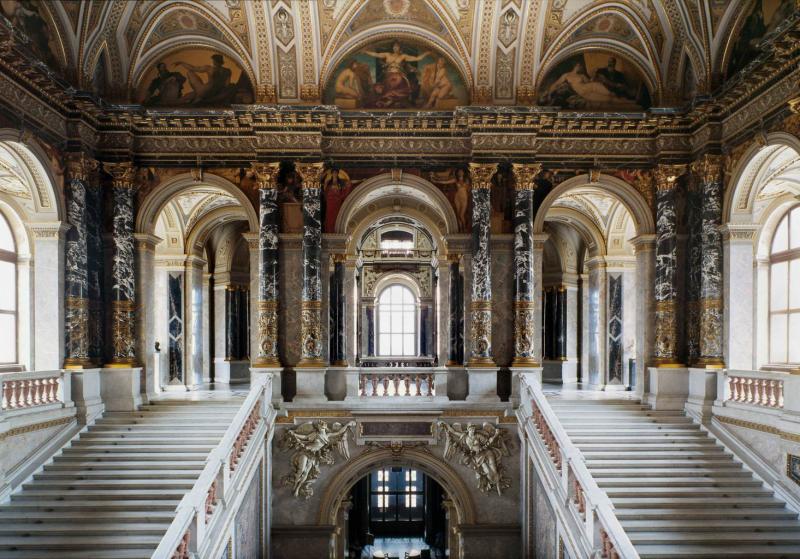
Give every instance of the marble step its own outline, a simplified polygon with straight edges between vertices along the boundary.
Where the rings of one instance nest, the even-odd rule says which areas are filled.
[[[133,489],[71,489],[66,491],[33,486],[11,496],[12,502],[47,501],[60,501],[88,499],[100,502],[111,501],[140,500],[144,499],[156,501],[171,500],[177,502],[188,492],[183,489],[158,488],[157,490]]]
[[[604,435],[602,436],[614,435],[621,438],[631,435],[645,435],[678,434],[699,433],[695,425],[686,423],[688,424],[673,424],[673,426],[667,426],[656,424],[646,424],[638,425],[630,424],[623,427],[615,426],[614,430],[610,430],[606,427],[601,428],[596,426],[596,424],[571,426],[563,425],[569,435]]]
[[[756,487],[763,487],[762,483],[748,475],[744,478],[738,477],[663,477],[621,478],[604,478],[593,475],[596,483],[602,488],[641,486],[646,487]]]
[[[628,427],[639,427],[643,428],[655,426],[669,426],[690,425],[692,429],[696,429],[696,427],[689,418],[672,416],[656,417],[642,417],[637,415],[629,418],[623,418],[614,416],[604,417],[593,417],[559,416],[559,420],[565,425],[573,427],[578,426],[593,427],[591,428],[610,427],[616,428],[622,425]]]
[[[158,462],[158,467],[173,470],[194,470],[198,468],[202,469],[205,464],[205,455],[201,458],[191,459],[184,457],[171,458],[163,456],[154,456],[150,457],[138,455],[135,459],[124,460],[115,456],[102,455],[103,457],[87,460],[78,456],[70,457],[59,456],[56,462],[45,467],[45,472],[56,471],[73,471],[78,468],[87,471],[103,471],[126,470],[133,468],[149,468],[153,466],[153,462]]]
[[[713,498],[728,498],[773,496],[773,492],[762,487],[743,487],[739,486],[731,487],[682,487],[673,485],[666,487],[655,487],[651,486],[645,487],[632,486],[620,487],[608,486],[604,488],[607,495],[613,499],[620,497],[679,497],[690,496],[694,498],[704,497]]]
[[[754,559],[795,559],[800,557],[800,546],[790,545],[771,546],[757,545],[738,545],[730,543],[724,546],[719,546],[695,544],[680,545],[670,544],[642,544],[635,546],[641,559],[726,559],[731,558]]]
[[[612,497],[612,501],[616,509],[692,508],[701,509],[706,508],[730,508],[734,503],[734,499],[720,496],[712,497]],[[737,508],[776,508],[781,509],[785,508],[785,504],[777,500],[770,495],[759,497],[735,497],[735,504]]]
[[[161,430],[142,427],[137,428],[117,429],[100,428],[95,429],[90,433],[85,434],[81,436],[81,440],[89,440],[97,438],[131,437],[146,438],[166,438],[171,437],[185,439],[207,438],[212,437],[217,441],[225,434],[225,429],[205,430],[186,430],[179,433],[170,432],[166,429]]]
[[[640,520],[648,522],[662,520],[692,520],[704,523],[710,520],[756,520],[760,521],[787,520],[797,521],[799,515],[783,507],[732,509],[728,508],[719,510],[711,509],[696,509],[688,510],[684,508],[653,508],[647,509],[619,509],[614,512],[621,522],[627,520]]]
[[[3,559],[117,559],[150,559],[155,547],[151,550],[133,549],[127,549],[89,550],[85,549],[78,551],[67,551],[58,549],[50,550],[38,550],[34,551],[24,550],[4,550],[2,555]]]
[[[686,418],[683,415],[674,411],[660,411],[645,409],[644,410],[638,409],[623,410],[617,409],[607,409],[606,407],[586,408],[577,407],[579,408],[555,408],[556,416],[568,418],[584,418],[588,417],[609,418],[659,418],[663,417],[668,418]]]
[[[752,474],[741,468],[741,465],[735,464],[738,468],[725,467],[723,468],[708,468],[700,466],[677,468],[630,468],[626,467],[616,468],[589,468],[594,478],[644,478],[660,476],[676,478],[681,477],[696,477],[700,476],[709,478],[720,477],[727,478],[732,477],[752,479]]]
[[[42,499],[30,500],[24,500],[14,499],[15,495],[9,504],[3,505],[2,510],[11,512],[34,511],[95,511],[101,509],[105,511],[121,511],[125,512],[142,511],[161,511],[174,512],[179,500],[162,500],[144,499],[117,501],[91,500],[83,499],[78,501],[55,499],[46,500]]]
[[[776,519],[772,518],[758,519],[719,519],[715,520],[707,519],[700,523],[695,519],[678,518],[674,519],[624,520],[621,523],[626,532],[649,532],[653,531],[698,532],[714,531],[719,532],[738,532],[742,530],[760,532],[787,531],[800,531],[800,522],[796,519]]]
[[[70,523],[61,523],[50,521],[46,523],[32,523],[28,522],[0,523],[0,536],[37,537],[41,535],[60,536],[98,536],[124,534],[131,535],[163,536],[171,522],[148,522],[142,523],[120,522],[90,523],[85,519],[82,524]]]
[[[42,549],[65,550],[81,550],[86,548],[95,549],[109,549],[114,550],[120,548],[149,550],[156,548],[162,537],[146,535],[118,535],[83,537],[85,536],[58,536],[38,535],[34,537],[24,537],[0,536],[0,551],[7,550],[27,549],[31,550]]]
[[[662,448],[639,451],[588,450],[588,451],[581,450],[587,461],[609,459],[617,458],[621,460],[632,461],[643,461],[656,459],[668,459],[672,457],[679,460],[687,460],[692,459],[700,461],[705,459],[714,460],[718,460],[726,458],[732,459],[732,455],[721,447],[714,447],[706,450],[689,450]]]
[[[713,544],[730,546],[756,543],[768,545],[779,544],[785,544],[800,545],[800,531],[788,532],[769,532],[765,533],[748,531],[740,531],[733,538],[729,533],[706,532],[683,532],[652,531],[648,532],[632,532],[628,535],[635,547],[639,544]]]
[[[176,449],[172,447],[162,449],[140,448],[115,448],[92,448],[64,449],[60,459],[65,460],[90,460],[94,459],[103,460],[123,461],[127,460],[134,461],[176,461],[184,459],[189,460],[204,460],[208,453],[209,449],[199,448]]]
[[[723,449],[714,440],[707,439],[693,442],[669,440],[662,442],[618,442],[610,443],[606,442],[598,443],[593,442],[587,443],[576,443],[582,451],[593,450],[606,450],[611,451],[634,452],[638,450],[654,450],[666,452],[673,452],[687,450],[694,450]]]
[[[133,480],[146,479],[169,480],[196,480],[202,471],[202,468],[174,471],[166,469],[154,469],[150,470],[140,469],[94,471],[81,468],[77,468],[70,470],[60,470],[52,471],[47,467],[44,472],[34,475],[34,480],[114,480]]]
[[[215,421],[205,418],[201,421],[199,420],[187,423],[176,423],[169,417],[163,417],[152,415],[147,415],[136,418],[114,417],[105,417],[97,421],[95,425],[92,429],[96,427],[147,427],[153,429],[164,429],[176,434],[183,431],[188,431],[200,429],[205,429],[224,430],[227,426],[226,422],[222,421]]]
[[[570,437],[573,443],[579,446],[587,444],[627,444],[629,441],[638,444],[678,444],[682,442],[693,443],[699,443],[706,442],[710,444],[716,444],[715,441],[704,434],[691,432],[687,432],[683,434],[658,433],[646,433],[625,435],[624,437],[610,436],[606,434],[588,435],[575,435]]]
[[[18,522],[45,526],[46,523],[65,524],[80,524],[89,523],[93,525],[122,523],[141,524],[145,523],[170,524],[174,518],[174,510],[161,511],[149,510],[136,511],[132,510],[108,510],[106,506],[103,510],[88,510],[72,511],[68,510],[48,511],[9,511],[4,507],[0,507],[0,522]]]
[[[93,434],[95,435],[83,436],[71,446],[77,448],[85,446],[102,445],[133,445],[152,446],[189,445],[216,446],[219,439],[206,436],[199,437],[195,436],[183,437],[171,439],[167,439],[163,436],[157,437],[141,437],[137,435],[124,434],[117,437],[113,437],[103,434]]]
[[[150,477],[146,476],[138,479],[85,480],[37,479],[31,482],[23,484],[24,489],[29,488],[35,490],[40,488],[70,490],[79,489],[149,489],[160,492],[163,488],[190,490],[197,478],[187,480],[159,479],[154,476]]]

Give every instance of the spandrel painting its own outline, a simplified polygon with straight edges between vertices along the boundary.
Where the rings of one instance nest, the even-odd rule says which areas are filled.
[[[325,104],[334,104],[346,109],[408,109],[451,110],[457,106],[469,103],[468,90],[461,75],[443,55],[435,50],[407,40],[389,40],[374,43],[345,58],[336,68],[324,91]]]
[[[210,49],[185,49],[165,56],[156,61],[143,75],[136,90],[135,101],[145,106],[160,107],[192,107],[203,108],[224,107],[233,104],[251,104],[254,100],[253,87],[248,76],[237,63],[228,56]]]
[[[57,36],[50,28],[42,3],[31,0],[0,0],[0,9],[5,17],[28,38],[30,47],[34,55],[47,65],[51,70],[62,71],[61,58],[56,54],[60,51]]]
[[[795,9],[795,0],[755,0],[749,12],[737,33],[738,37],[731,50],[726,76],[730,77],[743,68],[758,56],[761,52],[758,47],[766,35],[775,30],[780,24],[788,19]]]
[[[613,53],[604,51],[589,51],[573,55],[560,62],[550,70],[543,80],[540,89],[539,105],[554,106],[567,109],[595,111],[640,111],[648,109],[651,105],[651,94],[639,70],[629,61]]]

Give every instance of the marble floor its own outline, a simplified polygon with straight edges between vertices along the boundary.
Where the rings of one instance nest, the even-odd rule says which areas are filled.
[[[612,391],[594,390],[586,388],[580,383],[562,385],[558,384],[544,383],[542,389],[546,396],[550,398],[560,398],[572,400],[639,400],[640,398],[634,391]]]
[[[406,553],[415,550],[419,551],[430,548],[421,538],[404,538],[376,538],[374,546],[375,552],[382,552],[388,557],[398,557],[402,559],[406,558]]]

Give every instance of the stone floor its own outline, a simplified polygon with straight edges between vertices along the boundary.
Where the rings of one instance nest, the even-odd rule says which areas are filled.
[[[388,557],[404,559],[407,553],[416,550],[428,549],[430,547],[420,538],[376,538],[374,548],[376,552],[381,551]]]

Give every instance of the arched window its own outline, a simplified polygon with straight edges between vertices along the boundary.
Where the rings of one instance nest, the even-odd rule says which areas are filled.
[[[15,241],[9,224],[6,218],[0,212],[0,333],[0,364],[17,363],[17,257]]]
[[[400,284],[393,284],[386,287],[381,293],[377,304],[378,316],[377,324],[378,356],[417,356],[416,340],[417,324],[417,304],[415,296],[409,288]]]
[[[776,364],[800,363],[800,346],[797,342],[800,338],[800,206],[794,206],[781,220],[776,229],[772,242],[770,254],[770,299],[769,312],[770,362]]]

